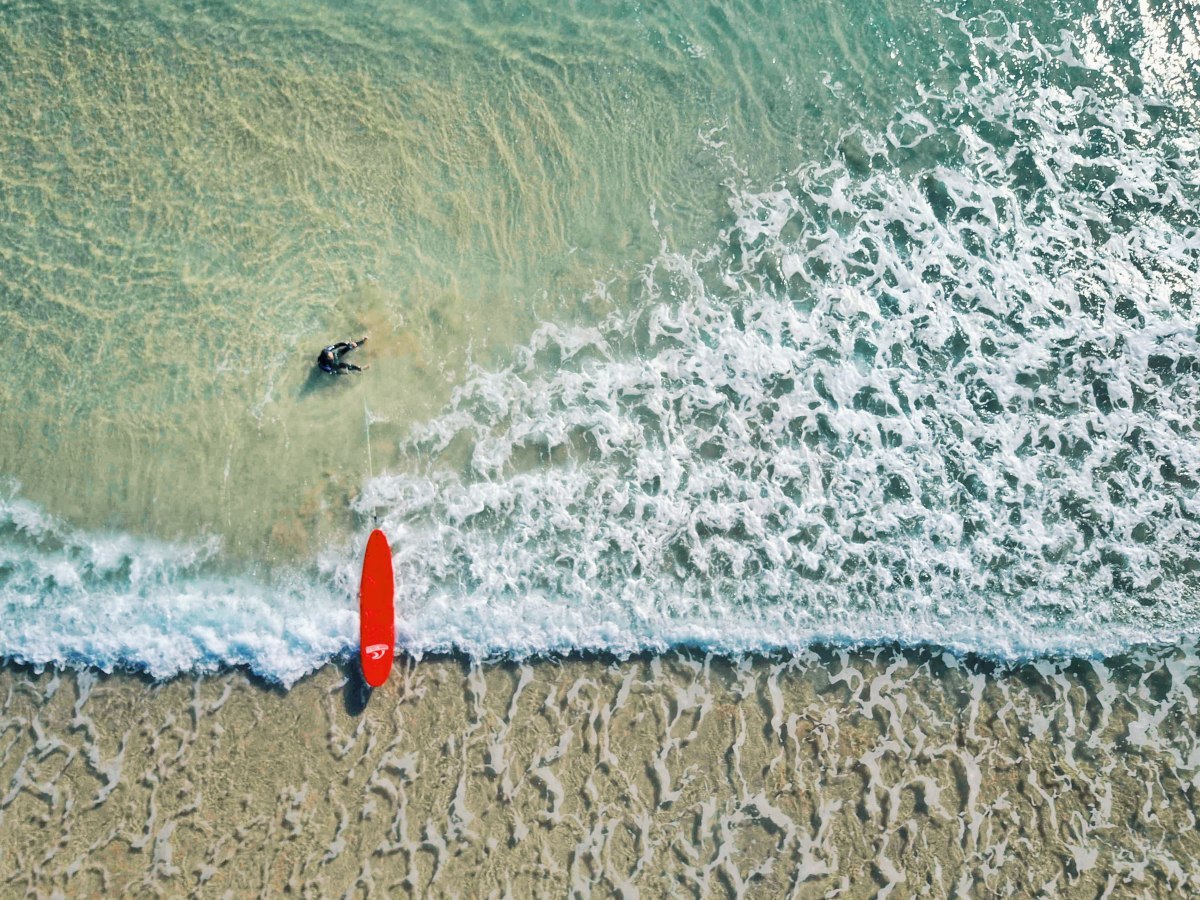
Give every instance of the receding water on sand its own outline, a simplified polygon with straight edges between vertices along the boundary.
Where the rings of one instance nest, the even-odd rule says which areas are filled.
[[[519,664],[468,665],[455,658],[403,664],[364,706],[349,672],[329,667],[283,694],[233,674],[156,684],[124,676],[0,671],[0,807],[3,893],[76,896],[126,893],[340,896],[819,896],[1180,896],[1200,890],[1200,839],[1196,826],[1200,754],[1196,724],[1200,663],[1194,648],[1136,651],[1108,661],[1045,662],[1003,670],[941,654],[882,649],[861,653],[822,650],[783,657],[735,659],[678,653],[626,660],[570,657]]]

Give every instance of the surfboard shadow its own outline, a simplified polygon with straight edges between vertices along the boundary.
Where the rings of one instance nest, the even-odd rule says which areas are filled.
[[[343,690],[343,701],[346,712],[352,716],[357,716],[363,713],[370,700],[374,689],[365,682],[360,662],[356,656],[346,664],[346,680]]]

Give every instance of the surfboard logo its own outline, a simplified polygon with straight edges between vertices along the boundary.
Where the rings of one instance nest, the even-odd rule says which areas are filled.
[[[378,660],[382,659],[388,650],[388,644],[373,644],[364,648],[363,652],[372,660]]]

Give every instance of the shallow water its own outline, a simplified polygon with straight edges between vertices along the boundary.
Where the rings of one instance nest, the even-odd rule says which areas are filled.
[[[6,404],[18,409],[0,452],[0,470],[20,481],[23,496],[82,525],[173,538],[219,533],[227,555],[296,560],[328,537],[318,505],[343,507],[368,472],[363,406],[374,416],[380,466],[394,457],[394,431],[437,408],[470,360],[500,360],[542,320],[586,315],[594,282],[629,276],[659,247],[651,210],[664,230],[690,241],[720,202],[720,167],[696,136],[729,120],[747,159],[775,172],[796,126],[737,114],[735,104],[788,102],[779,77],[749,87],[688,52],[681,14],[663,9],[663,22],[585,9],[561,16],[502,5],[225,5],[198,10],[169,3],[122,5],[79,3],[51,12],[36,4],[11,4],[4,12],[3,178],[0,182],[1,279],[12,354],[30,365],[8,367],[1,382]],[[374,334],[372,378],[335,387],[308,376],[318,348],[364,328]]]

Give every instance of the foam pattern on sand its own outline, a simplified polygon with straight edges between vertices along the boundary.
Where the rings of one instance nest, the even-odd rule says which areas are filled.
[[[736,660],[683,653],[623,662],[573,659],[463,666],[461,659],[406,663],[364,709],[340,672],[330,667],[287,694],[262,690],[235,673],[155,684],[138,679],[0,669],[0,884],[6,894],[85,896],[141,894],[347,896],[684,896],[707,897],[1194,896],[1200,889],[1200,835],[1195,826],[1200,774],[1200,662],[1193,646],[1102,661],[1040,662],[1005,672],[972,667],[948,655],[879,651]]]

